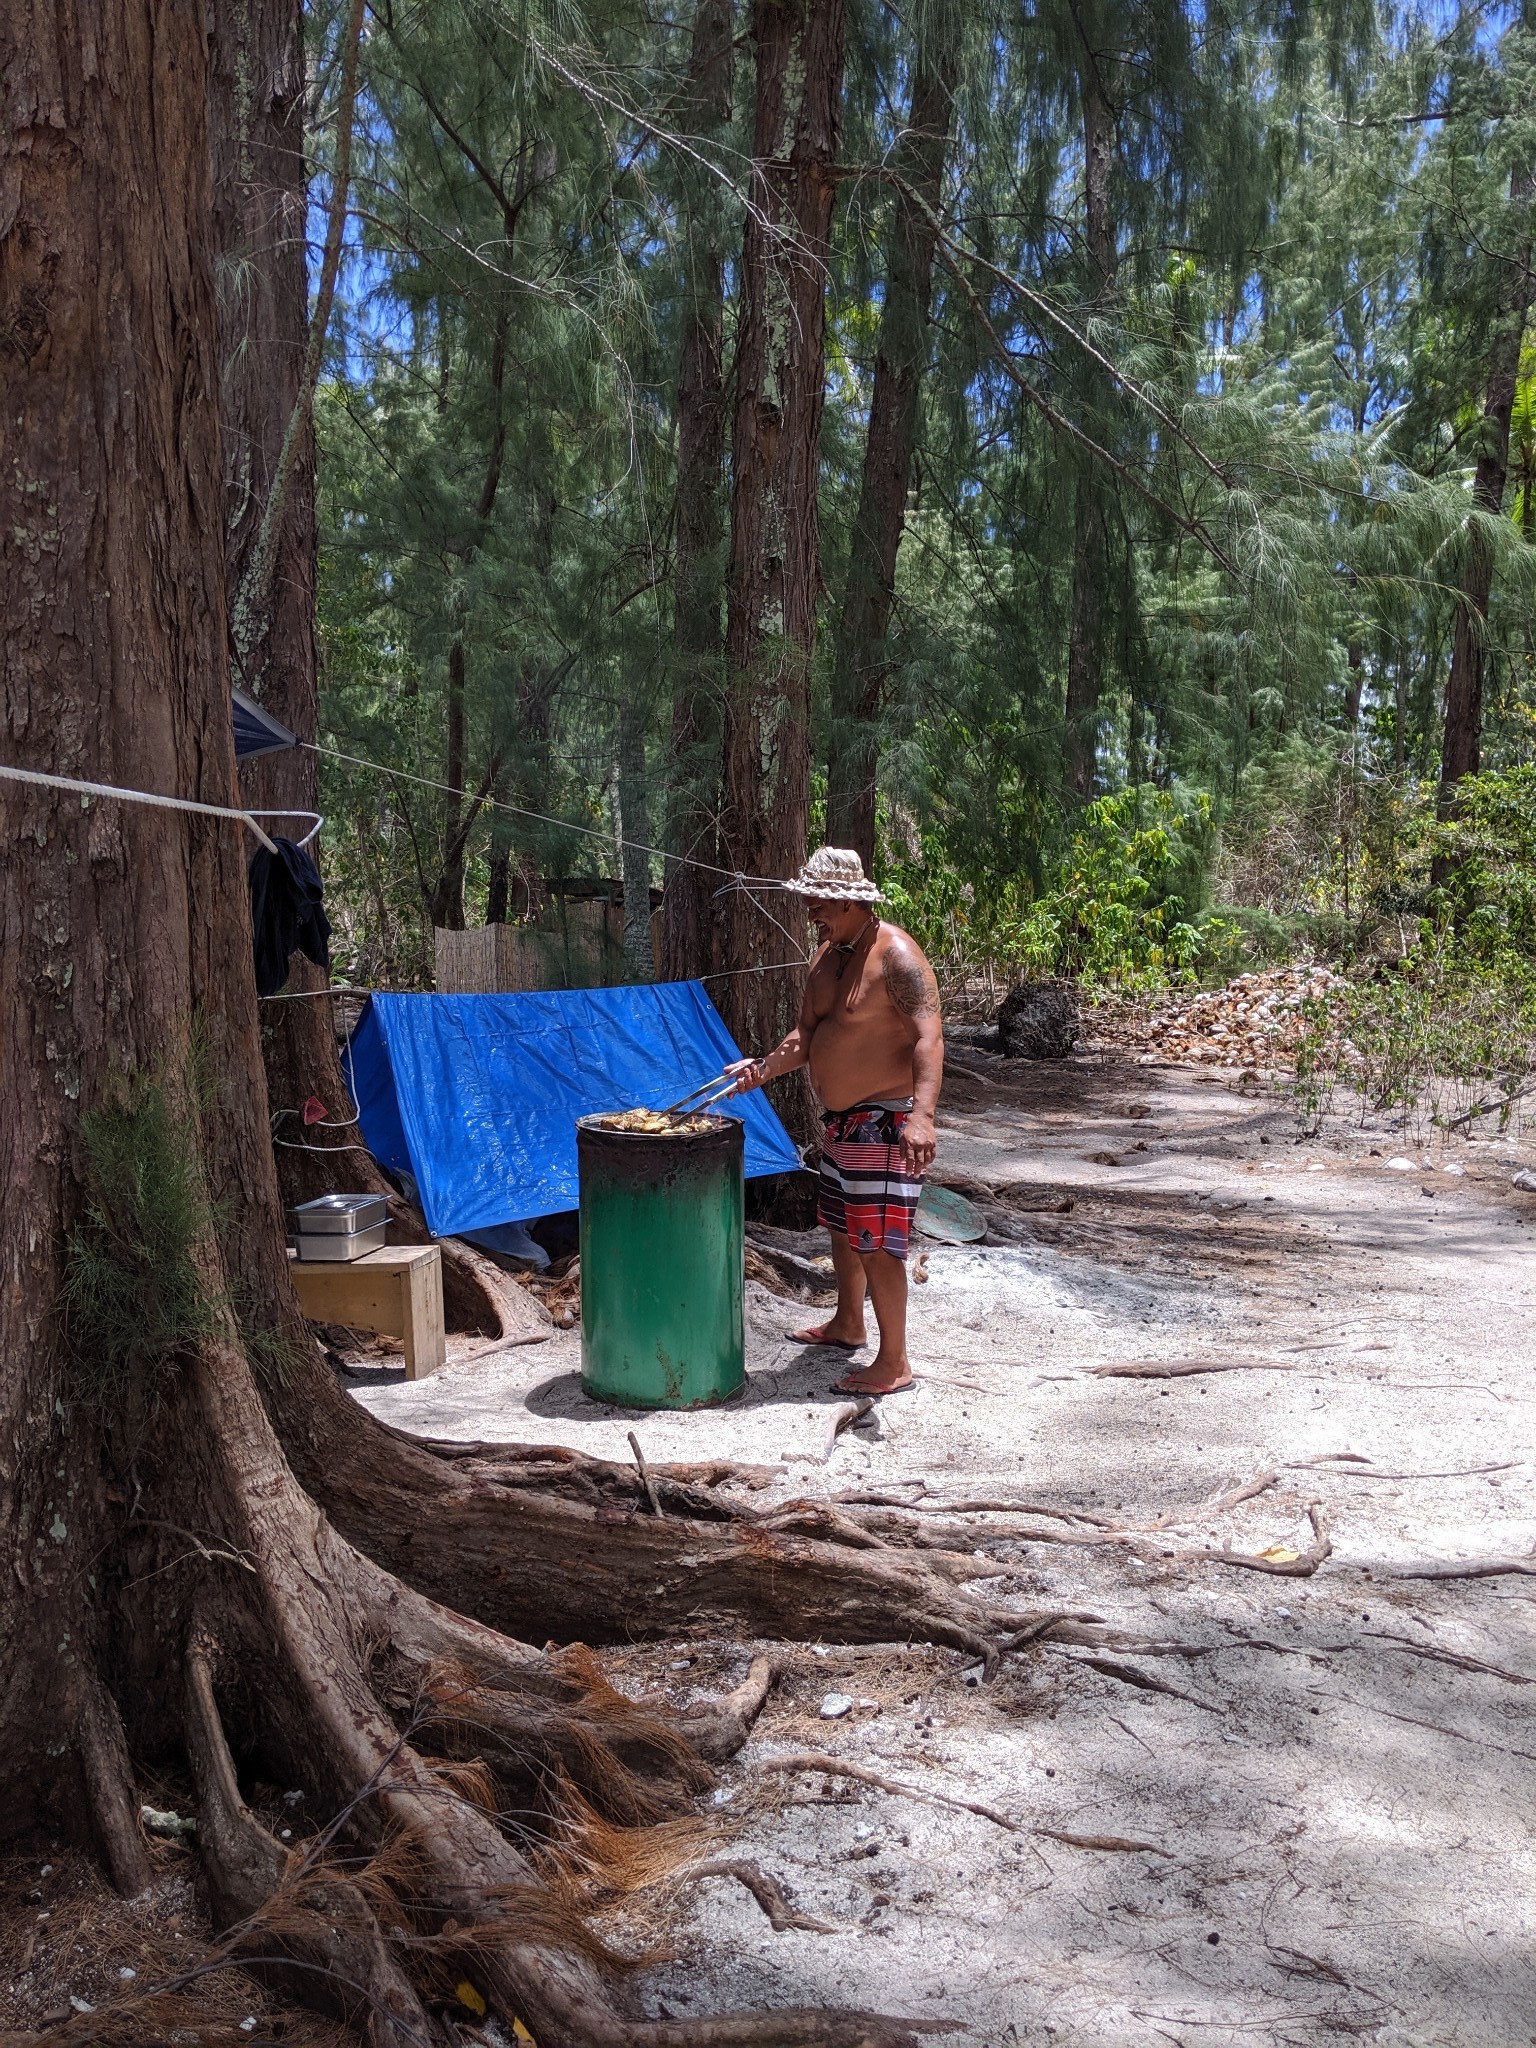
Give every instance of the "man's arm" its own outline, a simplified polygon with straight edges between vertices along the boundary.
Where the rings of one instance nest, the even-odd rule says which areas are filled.
[[[919,1176],[926,1171],[936,1153],[936,1109],[943,1073],[943,1039],[938,990],[933,970],[916,944],[903,935],[886,952],[883,971],[886,989],[894,1008],[911,1023],[915,1035],[912,1052],[914,1106],[903,1130],[902,1149],[910,1169]]]
[[[797,1024],[772,1052],[760,1059],[746,1059],[732,1064],[723,1071],[737,1079],[736,1093],[750,1092],[781,1076],[808,1064],[810,1044],[818,1021],[811,1003],[810,978],[808,974]],[[812,973],[820,956],[819,951],[812,963]]]

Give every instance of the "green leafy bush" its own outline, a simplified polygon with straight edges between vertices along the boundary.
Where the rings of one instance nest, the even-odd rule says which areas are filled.
[[[930,835],[921,839],[918,857],[887,862],[883,877],[893,917],[913,932],[937,963],[1005,974],[1073,978],[1092,988],[1151,989],[1198,978],[1203,971],[1242,958],[1243,935],[1239,926],[1204,912],[1203,903],[1214,838],[1210,797],[1141,785],[1098,799],[1084,809],[1067,850],[1038,890],[1026,875],[989,885],[960,876]]]

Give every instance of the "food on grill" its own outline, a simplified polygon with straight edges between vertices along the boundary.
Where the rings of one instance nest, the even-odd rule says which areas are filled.
[[[687,1135],[706,1131],[714,1127],[715,1119],[701,1115],[671,1115],[659,1110],[638,1107],[626,1111],[601,1117],[594,1121],[608,1129],[647,1134]]]

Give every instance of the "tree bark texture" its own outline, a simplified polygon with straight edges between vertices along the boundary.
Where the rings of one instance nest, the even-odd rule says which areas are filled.
[[[1092,796],[1097,750],[1097,735],[1102,682],[1106,552],[1104,481],[1088,460],[1079,460],[1076,488],[1065,711],[1067,780],[1072,793],[1083,802]],[[1102,313],[1115,284],[1117,260],[1111,205],[1111,186],[1116,144],[1115,114],[1107,95],[1100,67],[1106,60],[1090,48],[1080,29],[1081,55],[1080,88],[1083,130],[1085,231],[1091,313]],[[1097,390],[1101,380],[1085,369],[1089,391]]]
[[[722,864],[754,883],[791,876],[805,861],[810,779],[810,684],[820,587],[818,484],[824,385],[825,305],[846,28],[844,0],[756,0],[753,16],[756,86],[750,209],[744,226],[736,378],[726,647],[727,695],[720,839]],[[795,900],[749,887],[726,896],[721,969],[771,966],[803,946],[804,918]],[[739,1045],[766,1052],[793,1023],[801,973],[733,973],[716,997]],[[810,1103],[797,1076],[778,1088],[777,1105],[797,1136],[811,1136]]]
[[[1497,518],[1502,512],[1508,473],[1511,423],[1526,325],[1536,294],[1529,210],[1536,192],[1536,166],[1526,162],[1511,175],[1511,206],[1527,210],[1523,242],[1509,258],[1491,329],[1481,437],[1471,500],[1476,511]],[[1447,681],[1438,802],[1442,815],[1451,809],[1460,777],[1478,772],[1486,658],[1485,635],[1492,590],[1493,562],[1488,540],[1474,525],[1470,532],[1455,622],[1451,662]]]
[[[894,168],[908,190],[897,188],[888,247],[885,287],[866,446],[833,674],[827,796],[827,843],[856,849],[869,872],[873,867],[880,718],[892,671],[886,640],[894,598],[897,556],[904,528],[920,411],[921,378],[925,366],[936,226],[952,117],[953,65],[948,47],[939,52],[918,51],[907,126],[896,149]]]
[[[678,377],[678,433],[673,645],[676,668],[672,702],[667,848],[684,859],[668,866],[662,916],[662,978],[683,979],[698,975],[710,963],[717,912],[713,894],[721,878],[710,870],[717,858],[715,817],[721,774],[726,399],[724,380],[725,249],[722,210],[713,179],[691,164],[686,175],[684,301]],[[687,128],[700,138],[718,134],[731,119],[734,17],[732,0],[699,0],[695,13],[683,107]]]
[[[1,24],[0,327],[11,339],[4,358],[7,460],[0,475],[0,514],[13,543],[0,553],[0,654],[8,755],[23,765],[228,805],[237,801],[230,731],[204,20],[198,9],[122,0],[77,10],[12,9]],[[238,1197],[231,1230],[266,1248],[263,1297],[291,1307],[257,1038],[243,828],[231,821],[6,788],[0,892],[0,963],[5,1045],[0,1061],[0,1163],[8,1193],[0,1219],[0,1395],[6,1566],[0,1613],[0,1811],[23,1816],[40,1800],[80,1808],[80,1710],[108,1653],[104,1612],[86,1582],[121,1511],[111,1502],[103,1425],[68,1373],[58,1325],[66,1242],[80,1219],[81,1105],[114,1101],[125,1075],[158,1067],[184,1082],[197,1029],[218,1150],[220,1191]]]

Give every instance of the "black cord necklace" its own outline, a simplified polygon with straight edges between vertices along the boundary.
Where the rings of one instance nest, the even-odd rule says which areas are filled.
[[[845,970],[853,955],[864,942],[871,930],[877,931],[880,921],[877,915],[872,913],[869,926],[853,941],[833,944],[832,949],[839,957],[834,980],[841,982]]]

